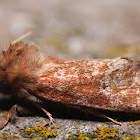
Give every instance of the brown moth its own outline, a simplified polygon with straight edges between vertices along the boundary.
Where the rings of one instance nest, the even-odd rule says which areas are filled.
[[[51,124],[53,120],[50,113],[46,109],[48,101],[61,103],[65,105],[79,109],[114,121],[114,120],[100,113],[95,111],[94,109],[100,109],[113,111],[134,112],[140,113],[140,62],[125,58],[107,59],[88,59],[82,60],[74,59],[72,60],[55,58],[51,57],[46,57],[34,46],[29,46],[21,42],[17,42],[17,43],[9,45],[8,49],[0,54],[0,92],[11,96],[15,99],[16,103],[10,110],[5,120],[1,123],[0,128],[1,129],[8,123],[9,119],[14,119],[16,113],[16,109],[23,109],[23,111],[30,110],[30,107],[35,107],[41,109],[48,116],[50,120],[47,124]]]

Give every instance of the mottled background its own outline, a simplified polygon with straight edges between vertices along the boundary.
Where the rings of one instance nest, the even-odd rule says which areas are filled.
[[[32,31],[32,35],[23,40],[30,44],[34,43],[37,46],[44,52],[49,55],[58,57],[63,58],[107,58],[126,57],[130,57],[139,60],[140,46],[140,0],[0,0],[0,50],[4,49],[9,42],[30,31]],[[56,137],[57,140],[62,139],[67,136],[71,133],[78,131],[77,130],[89,132],[96,131],[98,126],[110,126],[114,127],[118,130],[119,136],[123,136],[125,134],[135,135],[140,134],[140,125],[134,126],[130,126],[128,122],[122,123],[126,126],[125,129],[117,125],[107,124],[97,117],[94,121],[85,121],[89,119],[82,114],[82,118],[84,118],[84,121],[80,121],[78,118],[73,120],[73,114],[70,118],[66,113],[67,119],[59,117],[55,119],[56,125],[60,126],[60,133],[58,137]],[[46,122],[46,118],[38,117],[26,117],[16,117],[15,125],[10,123],[2,130],[0,134],[4,134],[5,133],[9,135],[14,134],[19,135],[18,129],[23,127],[30,126]],[[5,103],[4,110],[10,107],[9,101],[6,102],[0,98],[0,106]],[[112,114],[113,118],[117,118],[119,116],[116,114]],[[0,115],[3,119],[3,113],[0,113]],[[126,115],[120,117],[125,119]],[[139,116],[139,114],[135,116]]]
[[[107,57],[112,58],[121,56],[124,57],[131,57],[139,59],[140,45],[140,0],[74,0],[12,0],[5,0],[7,1],[0,0],[0,46],[3,47],[10,41],[13,40],[29,31],[33,32],[32,36],[28,37],[25,41],[33,42],[44,50],[50,55],[57,56],[63,58],[98,58],[96,57],[105,58]]]

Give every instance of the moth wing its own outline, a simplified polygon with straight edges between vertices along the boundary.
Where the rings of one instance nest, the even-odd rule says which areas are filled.
[[[106,59],[102,60],[98,59],[90,60],[62,60],[57,62],[55,61],[50,61],[50,63],[44,64],[40,71],[38,75],[38,82],[40,85],[42,92],[38,93],[38,95],[46,99],[46,100],[50,100],[56,102],[60,102],[64,104],[83,106],[99,109],[110,110],[115,111],[136,112],[140,112],[140,74],[139,70],[140,66],[138,62],[128,60],[128,59],[119,58],[115,59]]]

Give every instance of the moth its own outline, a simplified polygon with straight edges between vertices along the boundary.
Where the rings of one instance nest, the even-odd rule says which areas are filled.
[[[61,103],[68,106],[79,109],[86,112],[102,117],[104,117],[117,123],[120,124],[120,123],[96,111],[96,109],[110,110],[111,111],[135,112],[140,113],[140,62],[132,60],[127,58],[105,59],[71,59],[73,60],[65,59],[61,59],[48,56],[47,57],[43,54],[33,45],[28,45],[22,42],[17,42],[13,44],[10,44],[7,50],[1,52],[0,57],[0,92],[5,95],[8,95],[15,99],[16,103],[9,111],[7,116],[3,122],[1,122],[0,129],[1,129],[8,123],[9,119],[14,119],[16,114],[16,110],[20,110],[25,111],[29,110],[33,107],[37,108],[45,112],[48,117],[50,121],[44,125],[53,123],[53,119],[50,113],[46,110],[48,101]]]

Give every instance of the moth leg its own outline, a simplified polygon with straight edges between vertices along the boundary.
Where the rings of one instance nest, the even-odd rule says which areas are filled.
[[[40,109],[48,116],[48,117],[50,121],[46,123],[44,123],[44,127],[46,125],[51,125],[53,123],[54,119],[53,119],[51,114],[46,110],[43,108]]]
[[[105,118],[115,123],[116,124],[120,125],[121,126],[123,124],[119,122],[103,114],[102,113],[95,110],[89,110],[81,109],[84,111],[97,116],[100,117]]]
[[[7,116],[3,122],[2,123],[1,125],[0,123],[0,129],[1,129],[8,123],[9,119],[14,120],[14,119],[16,115],[16,111],[17,105],[14,105],[8,112]]]
[[[121,127],[122,123],[119,122],[103,114],[99,112],[97,112],[99,117],[102,117],[107,119],[115,123],[116,124],[120,125]]]

